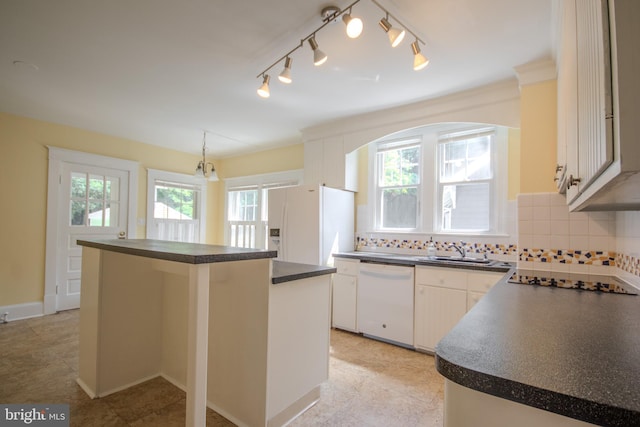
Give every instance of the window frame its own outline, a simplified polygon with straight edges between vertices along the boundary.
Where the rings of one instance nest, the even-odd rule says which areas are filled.
[[[505,215],[508,204],[509,165],[507,164],[508,154],[509,128],[504,126],[480,123],[464,123],[463,122],[426,125],[395,133],[369,143],[368,156],[369,171],[374,171],[368,174],[369,199],[366,218],[368,225],[361,221],[357,224],[359,230],[373,233],[420,234],[450,236],[464,235],[491,236],[506,236],[508,223]],[[438,216],[439,209],[437,205],[439,200],[437,181],[438,165],[438,134],[443,133],[450,133],[491,128],[496,132],[493,147],[494,183],[495,189],[491,203],[492,220],[490,230],[485,232],[451,231],[443,230],[438,226],[441,220]],[[419,218],[420,224],[417,229],[397,229],[381,228],[379,220],[378,180],[377,173],[377,144],[400,140],[412,139],[421,138],[421,187],[419,209]]]
[[[300,169],[273,173],[238,177],[225,179],[224,234],[225,245],[231,246],[231,220],[229,220],[229,193],[232,191],[238,191],[254,189],[257,190],[257,200],[255,225],[256,249],[267,249],[268,211],[268,206],[264,202],[264,194],[267,189],[299,185],[303,183],[304,170]],[[257,236],[264,236],[265,240],[264,242]],[[258,242],[264,243],[264,247],[258,246]]]
[[[408,136],[406,137],[381,140],[375,144],[375,149],[373,155],[373,164],[374,168],[373,181],[374,186],[369,188],[375,188],[374,226],[376,231],[391,232],[415,232],[422,229],[422,218],[421,209],[423,197],[423,184],[424,144],[421,136]],[[382,187],[380,185],[380,175],[382,166],[379,159],[379,154],[385,151],[389,151],[395,148],[408,148],[418,146],[420,153],[418,163],[418,167],[419,171],[417,184]],[[415,228],[394,228],[382,226],[383,217],[382,208],[384,190],[390,188],[407,188],[410,187],[416,187],[416,224]]]
[[[206,243],[206,216],[207,194],[207,181],[201,178],[190,175],[153,169],[147,169],[147,204],[146,227],[146,238],[157,238],[152,232],[154,224],[157,220],[154,216],[155,206],[155,202],[156,182],[173,183],[177,186],[194,187],[199,191],[200,197],[197,209],[198,223],[199,231],[198,235],[199,243]]]
[[[498,156],[498,129],[494,126],[484,126],[480,127],[454,129],[447,131],[439,132],[437,136],[436,145],[434,149],[436,159],[434,181],[436,199],[434,205],[434,231],[444,234],[495,234],[498,229],[498,206],[497,202],[498,194],[499,161]],[[488,228],[484,230],[472,229],[461,229],[453,230],[443,228],[443,194],[445,186],[450,185],[480,184],[489,183],[489,209]],[[490,178],[486,178],[471,180],[445,181],[441,180],[444,157],[443,148],[444,144],[459,141],[467,140],[479,136],[491,136],[490,145]]]

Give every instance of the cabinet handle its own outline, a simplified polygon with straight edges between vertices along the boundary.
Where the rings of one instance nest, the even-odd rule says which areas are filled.
[[[570,175],[567,181],[567,189],[569,189],[573,186],[576,185],[581,182],[581,178],[574,178],[573,175]]]

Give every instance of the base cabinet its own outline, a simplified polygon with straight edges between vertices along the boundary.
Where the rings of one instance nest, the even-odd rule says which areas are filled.
[[[414,329],[415,333],[414,344],[417,349],[434,352],[436,345],[489,290],[503,277],[504,273],[487,272],[437,267],[423,267],[417,266],[415,276],[415,302]]]
[[[429,351],[435,351],[435,346],[448,332],[452,328],[456,325],[466,312],[467,302],[467,292],[464,290],[422,285],[416,285],[415,306],[415,337],[414,344],[416,348]]]
[[[357,317],[357,300],[358,286],[357,279],[359,268],[359,260],[349,259],[341,259],[335,258],[335,266],[337,271],[333,276],[332,305],[332,327],[354,332],[358,332]]]
[[[356,317],[357,289],[357,277],[339,274],[335,274],[333,280],[333,306],[332,327],[339,328],[353,332],[357,332]]]

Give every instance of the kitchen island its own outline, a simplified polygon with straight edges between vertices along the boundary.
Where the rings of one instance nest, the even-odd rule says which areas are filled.
[[[186,425],[205,426],[206,405],[240,426],[275,426],[285,424],[319,400],[319,385],[328,378],[330,307],[330,275],[335,269],[272,261],[277,252],[162,241],[132,239],[120,240],[77,241],[83,247],[80,322],[80,351],[78,384],[92,397],[101,397],[158,376],[162,376],[186,391]]]
[[[581,426],[587,423],[608,426],[640,426],[640,297],[507,283],[505,279],[493,288],[438,344],[436,350],[436,367],[445,378],[445,427],[480,425],[503,426]]]

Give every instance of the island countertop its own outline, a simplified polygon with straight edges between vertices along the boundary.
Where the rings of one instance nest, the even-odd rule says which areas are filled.
[[[438,344],[436,350],[436,367],[444,377],[465,387],[499,397],[598,425],[619,426],[640,426],[640,296],[606,294],[586,291],[523,285],[507,283],[505,279],[494,287]]]
[[[268,258],[273,258],[277,257],[277,251],[261,250],[225,246],[146,239],[112,239],[108,240],[77,240],[78,245],[138,256],[192,264],[198,264],[244,260]]]

